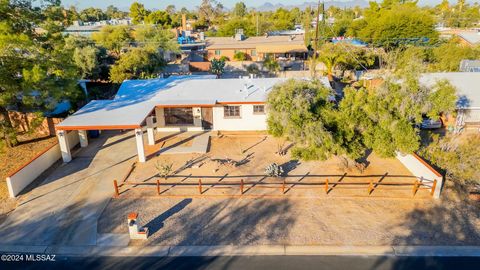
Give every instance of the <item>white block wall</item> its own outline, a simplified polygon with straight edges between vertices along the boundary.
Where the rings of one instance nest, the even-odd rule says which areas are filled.
[[[437,184],[434,193],[434,198],[439,198],[443,182],[443,176],[432,168],[427,164],[419,157],[415,154],[409,154],[405,155],[397,152],[397,158],[412,174],[420,179],[425,180],[422,182],[428,186],[431,186],[434,180],[437,180]]]
[[[52,147],[26,164],[24,164],[22,168],[13,174],[6,178],[7,185],[10,197],[14,198],[27,186],[32,182],[46,170],[50,167],[57,161],[61,158],[61,151],[58,143]],[[79,142],[79,137],[77,131],[72,131],[67,134],[67,139],[71,148],[75,147]]]
[[[240,118],[224,118],[224,110],[223,106],[213,107],[213,130],[238,131],[246,131],[267,130],[266,114],[253,114],[253,104],[245,104],[240,106]]]

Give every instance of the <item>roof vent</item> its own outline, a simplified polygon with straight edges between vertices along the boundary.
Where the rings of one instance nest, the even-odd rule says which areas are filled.
[[[244,34],[243,29],[237,29],[236,32],[235,36],[235,40],[239,41],[243,41],[245,38]]]

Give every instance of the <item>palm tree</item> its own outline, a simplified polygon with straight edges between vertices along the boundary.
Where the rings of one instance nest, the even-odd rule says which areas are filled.
[[[336,67],[341,63],[345,62],[345,52],[340,51],[336,45],[332,43],[326,43],[320,48],[319,53],[319,61],[323,63],[326,67],[326,71],[329,81],[333,81],[333,72]]]

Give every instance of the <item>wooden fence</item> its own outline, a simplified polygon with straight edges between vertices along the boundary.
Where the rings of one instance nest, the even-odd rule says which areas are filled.
[[[198,189],[198,194],[207,196],[205,188],[212,189],[225,187],[238,190],[238,195],[243,195],[249,192],[253,189],[278,189],[280,195],[285,195],[289,189],[307,189],[311,190],[320,189],[327,195],[331,194],[333,190],[352,189],[366,192],[365,195],[369,196],[377,189],[381,187],[391,190],[411,191],[413,197],[420,190],[428,190],[430,195],[433,196],[437,183],[436,179],[432,182],[426,183],[421,179],[415,178],[414,182],[384,182],[385,175],[377,181],[343,182],[342,179],[348,175],[344,174],[340,180],[334,181],[327,179],[323,181],[309,182],[287,181],[284,177],[282,182],[272,183],[257,181],[245,181],[242,177],[239,181],[231,182],[207,182],[202,180],[202,178],[198,178],[198,182],[175,182],[157,179],[156,182],[136,182],[126,181],[119,184],[116,179],[113,181],[114,189],[114,196],[119,197],[122,192],[122,188],[130,186],[136,188],[140,187],[142,189],[155,190],[158,196],[162,196],[162,192],[164,188],[183,187]],[[266,195],[256,194],[258,195],[250,195],[261,197]],[[192,176],[191,178],[197,179],[197,177]]]

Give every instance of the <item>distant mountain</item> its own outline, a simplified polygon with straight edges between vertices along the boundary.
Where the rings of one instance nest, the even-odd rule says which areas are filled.
[[[302,4],[293,5],[273,4],[269,2],[267,2],[262,5],[255,8],[256,10],[261,11],[273,11],[279,8],[291,9],[297,7],[301,9],[302,10],[310,6],[311,7],[316,7],[316,6],[318,2],[305,2]],[[325,2],[325,7],[326,9],[330,7],[330,6],[334,6],[342,8],[346,7],[347,8],[358,6],[361,7],[368,7],[369,3],[365,0],[352,0],[348,1],[331,1]]]

